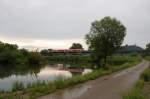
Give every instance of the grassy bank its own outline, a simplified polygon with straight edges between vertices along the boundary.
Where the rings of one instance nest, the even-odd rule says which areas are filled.
[[[146,96],[144,92],[143,93],[143,88],[144,84],[143,80],[139,80],[138,82],[132,90],[128,93],[123,96],[123,99],[146,99]]]
[[[52,61],[57,62],[91,62],[92,59],[91,59],[90,55],[54,55],[52,56],[44,56],[45,58],[46,59],[51,62],[51,61],[54,62]]]
[[[145,90],[144,92],[144,87],[146,84],[150,84],[150,66],[148,69],[143,72],[140,78],[140,79],[135,86],[131,91],[131,92],[128,93],[123,96],[123,99],[148,99],[148,94],[146,94]]]
[[[56,91],[60,89],[65,89],[63,88],[71,87],[78,84],[83,83],[90,80],[93,80],[104,75],[107,75],[120,70],[133,66],[137,64],[141,61],[141,59],[140,57],[122,56],[116,56],[111,59],[113,60],[109,60],[108,68],[106,69],[101,69],[95,70],[91,73],[87,74],[83,76],[81,75],[71,77],[73,78],[65,79],[60,79],[50,83],[40,82],[39,82],[35,84],[28,85],[28,87],[26,88],[22,88],[22,85],[20,84],[16,85],[18,84],[15,85],[17,87],[13,87],[17,89],[15,89],[11,92],[1,92],[0,97],[1,97],[0,99],[34,99],[40,96],[42,96]],[[19,85],[21,86],[19,87],[18,85]]]
[[[149,61],[150,61],[150,56],[146,56],[145,59]]]
[[[52,64],[50,63],[59,63],[57,62],[64,64],[71,64],[72,67],[80,68],[81,67],[90,68],[94,67],[92,63],[91,65],[92,61],[92,60],[90,56],[91,55],[54,55],[52,56],[43,56],[48,62],[48,63]]]
[[[87,68],[94,68],[96,64],[95,65],[90,55],[57,55],[55,56],[47,56],[43,57],[51,64],[51,63],[55,63],[53,64],[60,62],[58,63],[67,64],[71,64],[71,67],[82,68],[80,67]],[[112,65],[110,66],[114,65],[112,66],[116,65],[115,66],[121,65],[125,63],[127,63],[134,60],[133,59],[132,57],[134,57],[135,61],[136,59],[138,56],[139,55],[132,56],[134,55],[122,55],[124,56],[118,55],[114,55],[112,56],[107,57],[107,64],[108,66]],[[103,59],[102,62],[104,61]]]

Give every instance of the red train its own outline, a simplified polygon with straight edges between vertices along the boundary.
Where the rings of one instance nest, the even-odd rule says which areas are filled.
[[[81,53],[85,51],[84,49],[58,49],[56,50],[51,50],[51,52],[58,53]]]

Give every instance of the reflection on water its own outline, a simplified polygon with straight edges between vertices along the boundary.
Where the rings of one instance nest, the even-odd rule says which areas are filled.
[[[53,81],[61,77],[66,78],[72,77],[72,74],[71,73],[67,71],[64,71],[60,70],[62,71],[53,68],[49,66],[47,66],[43,68],[38,68],[40,69],[38,73],[36,71],[36,73],[32,71],[26,71],[26,74],[25,71],[21,71],[25,73],[20,74],[22,73],[15,71],[17,72],[12,71],[12,72],[7,73],[6,74],[7,70],[4,70],[4,76],[3,74],[2,77],[0,79],[0,90],[4,90],[7,91],[11,89],[13,84],[14,84],[14,82],[18,81],[23,83],[25,85],[29,83],[34,83],[38,81]],[[2,72],[0,73],[2,74]],[[4,77],[5,76],[7,77]]]
[[[91,73],[92,71],[92,69],[84,69],[84,72],[82,72],[82,75],[84,75],[88,73]]]
[[[74,89],[69,89],[65,91],[64,91],[63,95],[63,99],[75,99],[83,94],[89,89],[91,88],[91,86],[83,85]]]
[[[86,85],[81,85],[77,87],[68,89],[61,91],[59,91],[48,96],[44,96],[43,99],[76,99],[90,89],[91,87],[92,86],[88,85],[84,84]]]
[[[36,83],[38,81],[53,81],[61,77],[61,78],[65,78],[64,79],[72,77],[72,73],[68,71],[60,70],[58,69],[56,64],[54,65],[48,65],[43,67],[43,66],[15,66],[17,67],[11,66],[0,66],[0,90],[10,91],[8,90],[12,89],[13,84],[17,81],[18,81],[24,84],[25,85],[29,84],[30,83]],[[83,73],[81,74],[84,74],[92,71],[88,69],[85,69]]]

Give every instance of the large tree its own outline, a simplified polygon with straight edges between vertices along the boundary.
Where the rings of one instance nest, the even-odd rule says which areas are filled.
[[[69,48],[72,49],[83,49],[82,45],[79,43],[73,43],[71,47]]]
[[[121,22],[114,18],[108,17],[104,17],[102,20],[93,22],[91,25],[91,29],[89,34],[86,35],[86,41],[89,47],[89,50],[93,51],[92,52],[93,59],[95,59],[95,63],[96,62],[98,66],[101,66],[101,60],[104,59],[104,63],[103,66],[105,66],[106,65],[107,57],[108,56],[110,55],[116,50],[120,47],[123,42],[124,38],[126,34],[126,29],[125,27]]]
[[[146,50],[149,50],[150,52],[150,44],[149,42],[146,46]]]

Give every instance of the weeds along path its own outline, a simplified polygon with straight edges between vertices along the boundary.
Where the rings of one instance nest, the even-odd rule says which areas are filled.
[[[81,84],[71,88],[66,88],[68,89],[58,91],[49,95],[38,98],[39,99],[122,99],[122,94],[127,91],[131,89],[134,85],[138,79],[141,73],[148,67],[149,63],[148,61],[143,60],[141,63],[134,67],[126,69],[121,71],[107,76],[101,77],[95,80],[87,82],[83,84]]]

